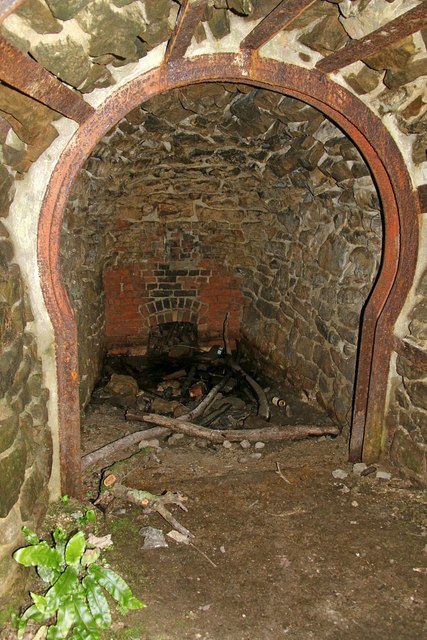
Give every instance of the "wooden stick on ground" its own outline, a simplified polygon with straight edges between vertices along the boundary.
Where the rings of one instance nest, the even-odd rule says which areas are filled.
[[[229,360],[228,363],[232,370],[237,372],[241,374],[252,389],[255,393],[258,399],[258,415],[264,419],[268,420],[270,416],[270,413],[267,399],[264,391],[260,385],[248,374],[244,370],[238,363],[233,360]]]
[[[156,495],[149,492],[130,488],[116,481],[115,476],[111,474],[106,476],[103,482],[106,491],[118,498],[122,499],[142,507],[150,511],[155,511],[160,515],[175,529],[188,538],[194,538],[193,534],[176,520],[176,519],[165,506],[167,504],[175,504],[185,511],[188,511],[184,504],[185,498],[178,493],[168,492],[162,495]]]
[[[82,457],[82,469],[83,471],[96,464],[103,463],[114,455],[128,448],[138,445],[141,441],[164,436],[169,433],[169,429],[158,427],[138,431],[112,442]]]
[[[247,440],[252,442],[261,441],[265,442],[287,440],[299,440],[310,436],[333,435],[338,435],[340,430],[336,427],[331,425],[327,426],[306,425],[274,427],[258,429],[226,430],[213,430],[185,421],[155,414],[140,414],[128,411],[129,419],[138,420],[167,428],[171,430],[193,436],[204,438],[214,442],[221,443],[225,440],[233,441],[237,441]]]

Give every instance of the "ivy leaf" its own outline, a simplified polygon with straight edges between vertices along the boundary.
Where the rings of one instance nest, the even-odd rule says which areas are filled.
[[[55,569],[60,569],[62,559],[60,554],[57,550],[49,547],[48,543],[44,541],[37,544],[21,548],[14,552],[13,557],[17,562],[25,566],[40,566],[49,567]]]
[[[99,584],[90,576],[86,576],[82,582],[84,588],[86,592],[86,596],[90,610],[98,627],[103,628],[108,628],[111,624],[111,614],[108,602]]]
[[[86,546],[86,540],[85,535],[83,531],[79,531],[70,539],[65,548],[65,561],[67,565],[71,565],[75,566],[79,563],[81,559]]]
[[[94,564],[93,564],[88,567],[88,574],[97,582],[117,601],[119,608],[122,613],[126,613],[130,609],[139,609],[146,606],[134,597],[130,588],[124,580],[116,573],[110,569]]]

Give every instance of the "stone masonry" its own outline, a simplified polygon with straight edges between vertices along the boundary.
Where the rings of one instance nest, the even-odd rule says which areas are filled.
[[[82,397],[87,399],[97,368],[88,354],[97,353],[100,364],[104,346],[129,349],[144,343],[150,325],[172,319],[180,308],[197,321],[202,339],[222,341],[222,324],[226,311],[230,311],[233,331],[246,350],[269,374],[288,379],[314,402],[320,403],[342,426],[349,422],[361,309],[371,289],[381,254],[381,222],[377,198],[366,166],[354,146],[317,111],[293,99],[270,92],[231,85],[208,84],[179,90],[152,100],[130,114],[96,147],[71,196],[64,230],[63,265],[67,285],[77,313],[80,334]],[[104,295],[106,324],[104,330]]]

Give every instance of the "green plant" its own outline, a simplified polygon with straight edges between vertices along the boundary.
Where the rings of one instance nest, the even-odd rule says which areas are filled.
[[[119,611],[124,614],[131,610],[145,607],[133,594],[126,582],[115,572],[98,562],[101,551],[99,548],[89,548],[85,533],[81,530],[70,537],[58,526],[52,534],[53,542],[51,546],[30,530],[24,527],[23,532],[28,544],[14,552],[13,557],[19,563],[25,566],[35,566],[40,578],[49,586],[43,595],[30,592],[33,603],[23,614],[15,619],[18,631],[18,638],[22,638],[29,621],[42,624],[33,639],[46,638],[46,640],[61,640],[67,638],[74,640],[99,640],[101,631],[111,626],[111,611],[104,590],[116,601]]]

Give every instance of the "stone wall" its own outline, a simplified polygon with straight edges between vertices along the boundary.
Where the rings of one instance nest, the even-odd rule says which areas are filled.
[[[409,321],[408,332],[405,338],[405,343],[415,347],[415,355],[410,351],[397,356],[396,372],[398,377],[393,387],[390,409],[388,417],[389,441],[391,459],[413,480],[423,486],[427,486],[427,366],[424,358],[416,358],[417,351],[423,353],[427,348],[427,269],[422,275],[417,287],[414,305],[409,314]]]
[[[131,113],[98,145],[82,172],[68,209],[63,248],[64,274],[79,318],[82,376],[88,376],[86,360],[92,349],[90,336],[97,334],[98,345],[103,337],[101,271],[104,275],[107,312],[107,340],[111,346],[140,345],[147,333],[147,316],[160,321],[180,303],[197,315],[208,338],[221,339],[222,321],[230,298],[240,291],[231,314],[247,351],[272,374],[285,378],[327,409],[341,424],[349,422],[360,314],[373,283],[381,255],[381,221],[378,201],[367,167],[350,141],[317,111],[296,100],[270,92],[239,86],[210,84],[181,89],[151,100]],[[216,316],[200,311],[210,293]],[[90,264],[90,274],[82,272]],[[89,287],[89,307],[85,293]]]
[[[34,336],[31,331],[32,315],[19,266],[13,262],[13,249],[8,232],[1,219],[7,216],[12,189],[13,177],[4,166],[0,166],[0,479],[0,611],[4,602],[9,603],[14,584],[20,574],[18,566],[10,556],[22,540],[20,532],[23,525],[33,528],[38,526],[46,511],[48,500],[47,484],[51,468],[51,437],[47,422],[47,404],[48,392],[43,386],[41,365]]]

